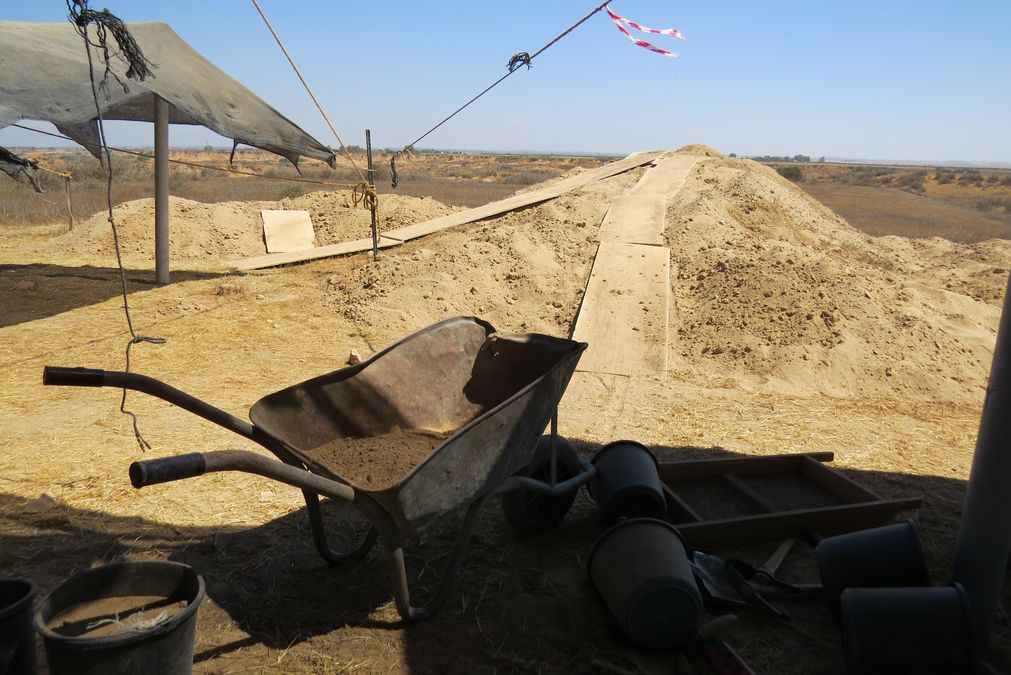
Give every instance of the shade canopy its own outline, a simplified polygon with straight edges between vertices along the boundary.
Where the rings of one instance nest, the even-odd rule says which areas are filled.
[[[114,39],[110,46],[111,76],[98,97],[104,119],[153,122],[156,95],[171,104],[169,123],[202,125],[237,142],[280,154],[296,164],[303,155],[335,165],[335,155],[332,151],[198,53],[165,23],[127,23],[128,29],[147,58],[153,75],[140,82],[126,78],[127,61],[116,52]],[[23,118],[53,122],[62,133],[98,153],[97,115],[83,40],[70,23],[0,22],[0,129]],[[106,66],[100,50],[92,49],[96,80],[101,80]]]

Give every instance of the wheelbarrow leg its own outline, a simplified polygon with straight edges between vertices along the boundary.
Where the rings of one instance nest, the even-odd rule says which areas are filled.
[[[425,620],[432,617],[444,606],[454,587],[456,579],[465,557],[469,542],[478,520],[482,508],[489,494],[474,501],[468,508],[456,540],[454,549],[435,594],[425,605],[418,607],[412,606],[402,545],[396,530],[383,528],[382,534],[389,572],[391,589],[397,609],[403,619],[415,621]]]
[[[350,552],[342,553],[333,550],[328,544],[318,495],[314,492],[303,490],[303,494],[306,502],[312,536],[316,548],[323,559],[333,566],[338,566],[350,560],[361,560],[365,558],[378,539],[379,529],[373,524],[359,546]]]

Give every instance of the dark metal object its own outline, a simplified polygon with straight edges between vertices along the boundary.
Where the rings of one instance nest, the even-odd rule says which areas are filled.
[[[977,651],[972,624],[971,610],[966,593],[959,584],[949,587],[905,588],[855,588],[844,591],[841,600],[843,619],[843,644],[847,673],[851,675],[891,675],[895,673],[928,673],[940,675],[962,675],[977,672]]]
[[[832,452],[671,462],[660,462],[659,470],[666,497],[669,517],[685,538],[695,546],[716,548],[790,537],[801,537],[816,533],[837,533],[863,529],[887,523],[899,513],[920,507],[922,497],[883,500],[872,492],[823,464],[833,459]]]
[[[108,673],[156,673],[168,675],[186,675],[191,672],[194,650],[198,608],[205,595],[203,579],[189,566],[169,561],[130,561],[90,569],[67,579],[42,600],[34,618],[35,627],[44,640],[49,670],[53,675],[98,675]],[[60,612],[79,603],[124,596],[155,596],[164,598],[170,603],[185,601],[188,605],[179,613],[146,630],[124,632],[110,636],[94,637],[52,631],[47,624]],[[113,615],[109,619],[126,618]]]
[[[902,523],[840,535],[822,540],[815,549],[815,555],[825,596],[833,612],[839,612],[839,596],[848,588],[911,587],[929,586],[931,582],[921,541],[915,523],[909,520]]]
[[[378,232],[377,209],[377,204],[375,199],[370,199],[369,203],[371,215],[371,230],[373,246],[373,260],[377,260],[379,237]],[[374,190],[375,184],[375,171],[373,165],[373,161],[370,130],[366,128],[367,174],[369,186]]]
[[[38,589],[35,583],[26,579],[0,579],[0,673],[7,675],[36,675],[36,646],[34,629],[32,624],[33,608],[33,601]]]
[[[658,471],[658,463],[652,452],[644,445],[635,441],[621,440],[606,445],[597,452],[592,461],[597,470],[597,477],[587,485],[600,510],[606,524],[614,524],[621,518],[649,517],[664,520],[667,515],[666,502]]]
[[[605,601],[625,635],[634,642],[650,648],[671,648],[696,639],[703,612],[702,598],[695,581],[684,541],[675,528],[665,521],[649,518],[624,519],[604,532],[591,549],[588,565],[591,580]]]
[[[532,489],[555,498],[576,489],[594,476],[593,470],[552,486],[529,478],[511,478],[530,462],[539,437],[554,413],[586,343],[534,334],[502,334],[480,319],[458,316],[432,325],[386,348],[361,363],[302,382],[259,399],[250,409],[252,425],[159,381],[140,375],[88,369],[46,367],[45,384],[80,386],[113,386],[143,391],[174,404],[262,445],[283,461],[277,463],[247,451],[223,451],[140,462],[131,465],[131,480],[138,486],[199,475],[205,472],[235,470],[256,473],[303,489],[316,550],[332,565],[365,556],[378,538],[382,540],[391,574],[392,592],[402,617],[419,620],[437,613],[448,596],[482,505],[490,495],[513,489]],[[307,452],[341,438],[383,435],[395,427],[443,430],[451,435],[394,485],[374,491],[339,476],[340,467],[330,467]],[[411,607],[402,552],[403,536],[417,536],[442,517],[463,506],[468,510],[436,596],[423,607]],[[349,554],[331,550],[326,538],[319,506],[319,494],[350,502],[374,523],[360,546]]]
[[[970,476],[956,542],[951,580],[963,584],[971,605],[977,639],[981,648],[987,646],[1011,549],[1011,492],[1008,488],[1011,477],[1011,421],[1008,412],[1011,408],[1011,276],[1009,276],[998,330]]]

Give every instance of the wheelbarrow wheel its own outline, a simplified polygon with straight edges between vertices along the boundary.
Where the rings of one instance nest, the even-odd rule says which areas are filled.
[[[501,501],[503,513],[508,524],[519,534],[528,535],[548,530],[556,526],[564,517],[574,502],[578,489],[564,495],[556,497],[545,495],[529,490],[518,489],[503,494]],[[551,437],[546,435],[539,439],[532,461],[516,475],[526,476],[546,483],[551,481]],[[562,437],[556,437],[557,455],[557,467],[556,482],[562,482],[579,474],[581,470],[579,459],[571,444]]]

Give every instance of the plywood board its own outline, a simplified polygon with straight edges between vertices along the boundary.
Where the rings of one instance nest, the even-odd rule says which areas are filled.
[[[691,155],[678,155],[668,154],[657,160],[654,166],[646,171],[638,183],[629,190],[629,194],[655,194],[672,195],[677,193],[683,185],[685,180],[695,165],[702,158]]]
[[[665,372],[668,347],[668,318],[670,287],[670,251],[665,247],[606,242],[602,242],[598,249],[573,335],[574,339],[590,343],[577,368],[581,371],[619,375],[636,375]]]
[[[263,230],[267,253],[285,253],[308,250],[313,248],[315,244],[315,235],[309,212],[302,210],[261,210]]]
[[[648,151],[634,153],[623,159],[567,178],[545,188],[525,193],[476,208],[384,232],[381,240],[388,242],[380,247],[394,245],[456,226],[495,216],[513,210],[548,200],[597,180],[606,178],[652,162],[666,153],[662,151]],[[296,254],[284,254],[276,259],[270,255],[234,261],[230,264],[241,270],[260,269],[285,264],[289,264],[357,252],[371,249],[371,241],[367,247],[348,250],[346,245],[354,242],[316,248]]]
[[[372,250],[372,238],[367,238],[318,247],[307,251],[298,251],[289,253],[271,254],[234,261],[230,264],[239,270],[247,271],[303,262],[314,259],[357,253]],[[399,245],[403,242],[380,237],[379,248],[384,249]],[[316,254],[311,256],[305,254]]]
[[[616,242],[655,245],[664,245],[666,196],[662,194],[626,194],[613,200],[598,231],[598,241]]]
[[[584,186],[591,182],[612,176],[651,162],[662,154],[662,152],[644,152],[631,155],[621,160],[587,171],[569,177],[544,188],[527,192],[479,207],[423,222],[383,232],[387,236],[405,241],[463,224],[491,217],[551,199]]]

